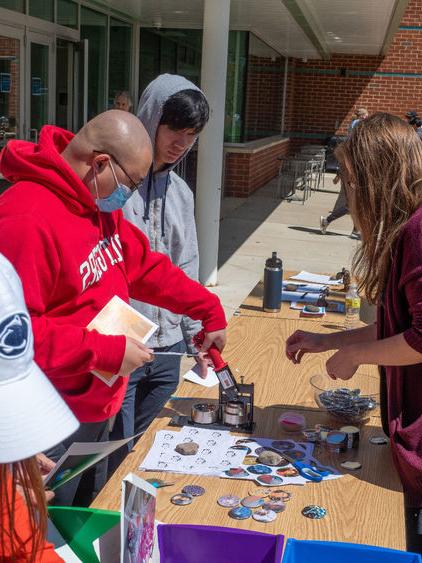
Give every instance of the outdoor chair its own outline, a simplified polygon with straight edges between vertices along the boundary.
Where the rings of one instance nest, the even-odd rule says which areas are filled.
[[[282,159],[279,169],[278,179],[276,189],[276,199],[287,199],[290,201],[301,201],[303,205],[305,200],[309,197],[312,185],[312,164],[310,160],[306,159],[291,157]],[[294,198],[296,191],[303,191],[302,198]]]

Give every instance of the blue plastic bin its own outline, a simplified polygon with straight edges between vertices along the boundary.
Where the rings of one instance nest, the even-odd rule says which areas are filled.
[[[281,563],[284,540],[284,535],[272,535],[258,532],[222,527],[191,525],[158,525],[158,538],[160,553],[160,563],[198,563],[202,561],[206,562],[231,563]]]
[[[384,548],[375,546],[345,543],[288,539],[286,545],[283,559],[283,563],[421,563],[422,559],[420,555],[412,553]]]

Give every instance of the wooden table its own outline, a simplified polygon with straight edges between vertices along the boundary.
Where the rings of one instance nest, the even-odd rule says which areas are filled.
[[[308,320],[316,320],[309,317],[305,318],[300,316],[300,311],[296,310],[290,308],[290,302],[282,302],[280,311],[276,313],[270,313],[263,311],[262,303],[263,305],[264,285],[262,279],[256,285],[244,301],[236,311],[234,316],[239,316],[252,318],[257,317],[263,317],[273,319],[300,319],[306,322]],[[327,312],[323,318],[324,322],[332,324],[334,329],[342,326],[344,322],[344,315],[337,313]],[[338,293],[343,293],[342,297],[337,296],[328,298],[332,301],[339,301],[344,303],[345,294],[343,290],[343,286],[340,286]],[[284,271],[283,280],[288,280],[288,278],[297,273],[292,271]]]
[[[176,483],[158,491],[157,518],[164,523],[188,523],[218,525],[284,534],[288,537],[365,543],[399,549],[405,549],[404,526],[401,486],[393,466],[389,446],[377,446],[369,443],[369,436],[382,434],[378,412],[361,429],[360,449],[352,454],[329,454],[324,450],[316,450],[315,455],[322,462],[338,466],[344,458],[361,460],[362,469],[336,480],[302,486],[285,486],[294,494],[285,511],[272,523],[264,524],[251,520],[237,521],[228,517],[228,510],[217,505],[216,500],[220,495],[233,494],[243,497],[256,485],[252,482],[154,472],[138,472],[137,468],[151,446],[156,431],[165,428],[171,416],[176,413],[189,414],[191,405],[199,399],[216,399],[218,392],[217,388],[207,389],[182,381],[176,395],[187,398],[169,402],[147,432],[98,496],[93,507],[117,510],[120,504],[120,484],[123,477],[132,470],[144,478],[156,477]],[[310,376],[323,370],[328,353],[306,356],[298,367],[291,364],[284,355],[284,342],[295,329],[322,331],[330,330],[323,318],[317,321],[241,315],[230,320],[228,344],[224,354],[234,372],[243,375],[246,383],[255,382],[256,436],[278,439],[289,436],[282,432],[277,422],[280,413],[293,407],[304,413],[309,427],[318,422],[333,426],[333,421],[316,407],[309,381]],[[180,491],[185,484],[199,484],[206,488],[206,494],[185,507],[177,507],[170,503],[170,497]],[[327,516],[321,520],[309,520],[301,515],[302,508],[310,504],[317,504],[327,508]],[[364,365],[362,372],[374,375],[376,370]]]

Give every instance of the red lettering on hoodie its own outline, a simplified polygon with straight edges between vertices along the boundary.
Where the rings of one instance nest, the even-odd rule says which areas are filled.
[[[100,213],[88,189],[60,155],[73,137],[72,133],[53,126],[44,126],[37,145],[26,141],[10,141],[1,154],[0,169],[5,178],[14,183],[0,198],[0,251],[11,261],[21,278],[34,332],[35,359],[81,422],[103,421],[117,413],[122,403],[127,385],[127,378],[119,378],[111,388],[92,374],[91,370],[119,371],[125,351],[125,336],[105,336],[86,329],[87,325],[115,294],[127,302],[130,297],[200,320],[208,332],[226,327],[225,316],[218,298],[190,279],[165,256],[150,250],[148,240],[139,230],[124,219],[121,212]]]

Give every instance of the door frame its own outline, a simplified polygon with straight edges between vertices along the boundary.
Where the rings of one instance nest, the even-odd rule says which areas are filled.
[[[54,37],[29,30],[27,30],[25,35],[26,39],[26,79],[25,83],[26,105],[26,117],[25,121],[26,127],[24,133],[26,139],[30,139],[31,123],[31,91],[32,87],[31,80],[31,43],[48,46],[48,113],[47,123],[54,123],[55,115],[55,90],[56,74],[54,65],[56,60],[55,53],[55,44]]]
[[[25,79],[26,58],[25,47],[25,34],[23,29],[18,28],[0,23],[0,36],[7,37],[13,39],[18,39],[20,42],[20,48],[19,55],[20,59],[19,76],[19,120],[17,130],[18,138],[22,139],[24,134],[25,126],[25,94],[26,90]]]

